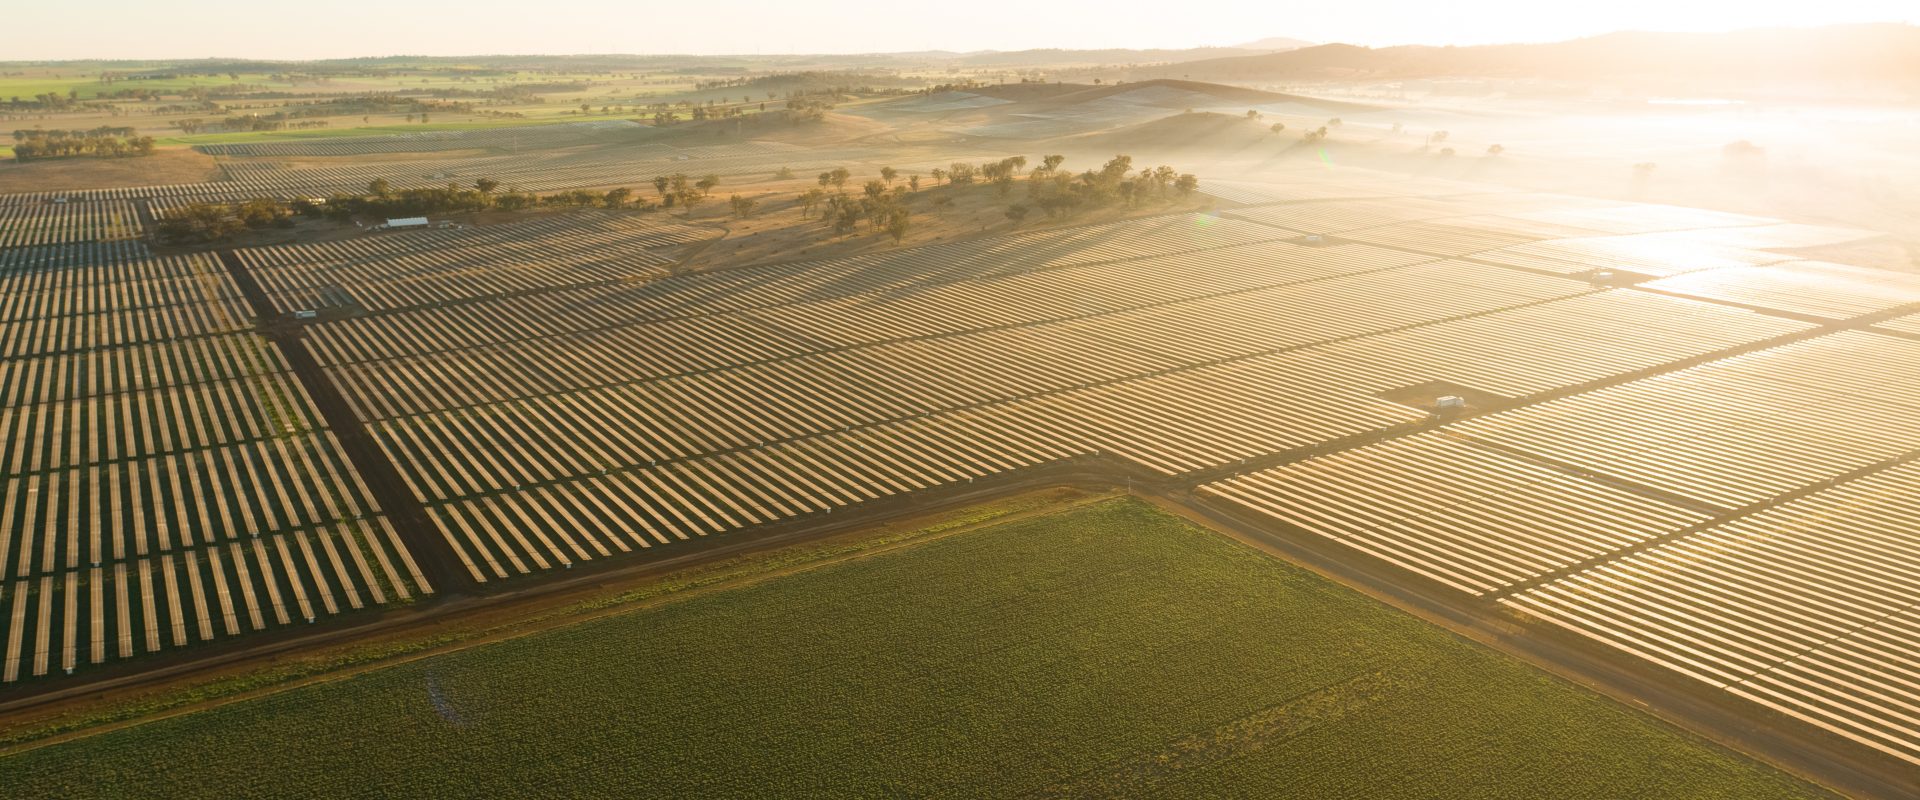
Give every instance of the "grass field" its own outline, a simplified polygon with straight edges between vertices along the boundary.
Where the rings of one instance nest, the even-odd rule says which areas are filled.
[[[283,131],[249,131],[164,137],[157,141],[164,145],[230,144],[235,143],[409,134],[437,131],[451,131],[550,125],[556,122],[583,122],[637,118],[637,113],[622,114],[576,114],[557,120],[553,118],[499,119],[437,123],[382,125]]]
[[[731,588],[697,592],[660,605],[10,756],[0,761],[9,795],[26,797],[221,796],[485,796],[514,785],[574,796],[964,795],[1620,798],[1809,797],[1811,789],[1649,718],[1138,502],[1119,499],[1053,515],[1023,519]]]

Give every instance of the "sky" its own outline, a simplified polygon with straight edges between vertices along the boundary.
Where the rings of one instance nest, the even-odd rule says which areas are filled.
[[[1271,36],[1378,46],[1401,44],[1471,44],[1554,41],[1622,30],[1711,31],[1759,27],[1795,27],[1854,22],[1920,22],[1920,0],[1749,0],[1742,2],[1687,0],[1448,0],[1343,0],[1325,3],[1295,3],[1278,0],[1209,0],[1186,2],[1119,0],[970,0],[846,5],[790,0],[566,0],[556,3],[479,0],[399,0],[362,4],[244,0],[92,0],[83,9],[60,3],[21,3],[7,11],[0,33],[0,61],[45,59],[230,57],[292,59],[393,55],[612,53],[777,54],[1055,48],[1176,48],[1232,45]]]

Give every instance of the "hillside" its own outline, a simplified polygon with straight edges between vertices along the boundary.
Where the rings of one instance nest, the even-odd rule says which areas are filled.
[[[1315,42],[1287,37],[1268,37],[1250,42],[1234,45],[1234,49],[1264,51],[1274,51],[1291,50],[1314,46]]]
[[[994,107],[996,111],[1007,113],[1053,112],[1072,106],[1083,106],[1106,102],[1165,109],[1256,106],[1278,104],[1302,104],[1336,112],[1351,112],[1371,108],[1361,104],[1198,81],[1170,79],[1152,79],[1131,82],[1101,85],[1062,83],[1020,83],[966,88],[949,93],[943,104],[953,104],[969,94],[1008,102]],[[929,105],[924,98],[916,97],[893,102],[900,105]]]
[[[898,123],[921,123],[951,133],[997,140],[1032,140],[1071,137],[1151,123],[1176,112],[1215,112],[1241,118],[1248,110],[1301,117],[1334,116],[1372,110],[1372,106],[1195,81],[1158,79],[1114,84],[1024,83],[965,88],[912,96],[869,105],[852,112]]]
[[[1265,123],[1241,116],[1212,112],[1195,112],[1178,114],[1114,130],[1061,139],[1061,145],[1072,148],[1119,152],[1162,152],[1188,149],[1233,152],[1275,138]],[[1286,139],[1289,144],[1297,137]]]
[[[1807,30],[1758,30],[1721,34],[1628,32],[1556,43],[1462,47],[1399,46],[1374,49],[1344,44],[1330,44],[1262,55],[1221,58],[1140,70],[1136,74],[1145,77],[1177,75],[1207,81],[1381,79],[1452,77],[1496,77],[1594,81],[1679,76],[1694,80],[1820,82],[1862,82],[1920,89],[1920,29],[1910,25],[1882,24],[1831,27]]]

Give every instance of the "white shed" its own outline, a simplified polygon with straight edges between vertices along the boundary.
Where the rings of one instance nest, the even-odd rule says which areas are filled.
[[[411,228],[426,227],[430,224],[428,218],[424,217],[414,217],[412,218],[395,218],[386,220],[386,227],[391,229],[396,228]]]

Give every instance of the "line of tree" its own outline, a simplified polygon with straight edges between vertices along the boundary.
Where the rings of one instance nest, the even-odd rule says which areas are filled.
[[[867,222],[870,232],[885,232],[898,245],[912,228],[912,214],[906,203],[911,191],[907,185],[892,185],[899,174],[893,167],[882,167],[882,179],[866,181],[861,188],[861,195],[854,196],[844,190],[852,173],[843,167],[820,173],[817,187],[808,189],[796,198],[805,219],[817,208],[822,209],[821,220],[832,227],[836,234],[847,235],[857,230],[861,222]]]
[[[17,129],[12,132],[12,137],[16,142],[34,138],[58,139],[96,137],[120,137],[125,138],[135,136],[136,130],[130,127],[100,126],[92,129]]]
[[[200,244],[224,241],[247,230],[271,227],[289,227],[293,224],[292,213],[286,205],[274,200],[262,198],[235,203],[195,202],[175,210],[157,224],[154,235],[162,242],[169,244]]]
[[[451,183],[443,187],[423,187],[395,190],[385,178],[370,181],[366,195],[337,193],[321,200],[303,199],[290,204],[300,214],[344,220],[360,217],[384,218],[488,210],[517,211],[535,208],[600,208],[619,209],[633,206],[634,189],[622,187],[601,191],[573,190],[544,195],[516,189],[503,190],[500,181],[490,178],[479,178],[470,188]]]
[[[713,189],[720,185],[720,177],[710,174],[696,180],[683,173],[676,173],[668,176],[656,176],[652,182],[661,198],[661,205],[666,208],[683,207],[691,214],[692,210],[707,199]]]
[[[1200,185],[1196,176],[1180,173],[1169,165],[1133,171],[1131,155],[1116,155],[1097,170],[1089,170],[1076,175],[1061,168],[1066,158],[1058,155],[1048,155],[1029,177],[1028,190],[1029,201],[1050,218],[1063,219],[1088,210],[1119,205],[1132,209],[1151,203],[1163,203],[1187,199]]]
[[[155,140],[149,136],[134,136],[132,128],[103,128],[90,131],[14,131],[13,151],[16,161],[23,162],[44,159],[69,158],[112,158],[145,156],[152,155],[155,149]]]

